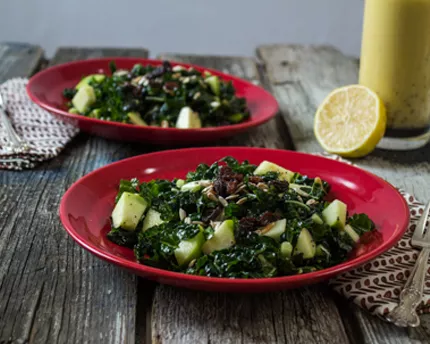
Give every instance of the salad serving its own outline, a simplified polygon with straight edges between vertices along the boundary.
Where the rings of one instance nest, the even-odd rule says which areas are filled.
[[[353,255],[362,255],[366,250],[366,245],[380,244],[382,237],[366,214],[348,215],[347,206],[340,200],[326,201],[331,186],[319,178],[311,178],[288,170],[269,161],[263,161],[258,167],[246,161],[240,162],[231,157],[226,157],[211,165],[201,164],[195,170],[188,173],[186,179],[162,180],[158,179],[141,183],[138,179],[121,180],[112,215],[112,227],[107,236],[113,243],[131,248],[140,263],[168,270],[203,276],[235,278],[261,278],[299,274],[323,269],[343,262]]]
[[[115,62],[111,60],[110,65],[111,75],[103,74],[94,74],[85,76],[74,88],[64,88],[63,95],[67,100],[66,104],[68,112],[98,119],[132,124],[140,126],[153,126],[184,129],[211,127],[236,124],[247,120],[250,115],[245,98],[237,97],[235,89],[230,81],[225,81],[207,71],[201,72],[193,68],[187,68],[180,66],[173,66],[166,60],[159,66],[135,64],[131,70],[117,70]]]

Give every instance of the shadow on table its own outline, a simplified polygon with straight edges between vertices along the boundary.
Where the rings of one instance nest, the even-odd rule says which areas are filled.
[[[372,154],[372,156],[380,158],[391,161],[395,163],[402,164],[411,164],[423,162],[430,162],[430,141],[427,145],[419,149],[406,151],[392,151],[388,150],[376,149]]]

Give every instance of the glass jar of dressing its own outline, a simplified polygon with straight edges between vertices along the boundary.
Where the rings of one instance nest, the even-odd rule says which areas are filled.
[[[370,88],[378,94],[385,103],[387,110],[387,128],[385,136],[377,147],[392,149],[411,149],[423,146],[430,140],[430,0],[365,0],[365,6],[359,79],[359,83]]]

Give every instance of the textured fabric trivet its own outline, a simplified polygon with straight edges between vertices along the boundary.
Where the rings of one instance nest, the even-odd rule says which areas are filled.
[[[329,282],[330,286],[344,297],[370,312],[371,314],[376,315],[385,320],[384,316],[392,310],[399,303],[399,296],[414,265],[420,251],[412,247],[410,242],[417,223],[424,209],[424,205],[418,201],[411,195],[402,190],[398,190],[406,200],[410,210],[410,222],[407,231],[397,244],[391,249],[385,253],[371,261],[356,269],[340,275]],[[430,275],[427,274],[425,283],[423,299],[418,312],[425,313],[430,312]],[[323,156],[346,163],[353,165],[348,161],[334,155],[322,154]]]
[[[30,145],[30,150],[21,154],[9,153],[3,149],[7,142],[7,135],[4,127],[0,124],[0,169],[20,170],[34,167],[38,163],[52,158],[58,155],[69,141],[78,133],[78,129],[56,118],[48,112],[40,108],[30,100],[26,92],[26,86],[29,80],[22,78],[13,78],[0,85],[0,91],[6,103],[8,115],[17,134]]]

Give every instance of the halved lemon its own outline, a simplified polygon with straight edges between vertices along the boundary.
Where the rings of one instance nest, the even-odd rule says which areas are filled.
[[[330,93],[319,107],[316,113],[314,121],[314,132],[317,139],[321,146],[328,152],[340,155],[346,157],[362,157],[373,151],[378,143],[384,135],[386,126],[386,110],[382,101],[375,92],[364,86],[360,85],[351,85],[339,88]]]

